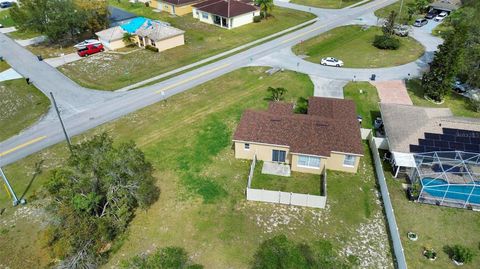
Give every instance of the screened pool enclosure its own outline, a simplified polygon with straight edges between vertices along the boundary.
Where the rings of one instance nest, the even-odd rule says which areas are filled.
[[[417,201],[424,203],[455,207],[468,208],[480,210],[480,154],[457,151],[447,151],[445,152],[432,152],[415,154],[414,156],[416,167],[411,178],[414,195],[418,197]]]

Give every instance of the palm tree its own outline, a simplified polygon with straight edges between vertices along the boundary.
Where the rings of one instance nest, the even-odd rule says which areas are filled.
[[[268,12],[271,12],[273,9],[274,5],[273,0],[255,0],[256,6],[257,4],[260,8],[263,14],[263,17],[267,19],[268,15]]]
[[[125,44],[127,47],[133,45],[133,35],[127,32],[126,34],[125,32],[122,39]]]

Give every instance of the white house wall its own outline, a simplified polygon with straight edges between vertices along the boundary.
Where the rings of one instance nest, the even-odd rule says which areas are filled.
[[[233,28],[239,27],[253,22],[253,20],[254,16],[258,16],[260,15],[260,11],[253,11],[255,12],[251,12],[228,19],[231,25],[230,29]],[[198,10],[194,7],[192,13],[194,18],[198,19],[202,22],[215,25],[213,20],[214,16],[214,15],[209,13]],[[207,14],[207,18],[203,18],[203,14]]]

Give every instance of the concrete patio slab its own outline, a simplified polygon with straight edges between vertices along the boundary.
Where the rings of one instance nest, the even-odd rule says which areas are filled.
[[[381,103],[402,104],[407,105],[413,105],[413,104],[408,94],[406,86],[404,80],[393,80],[389,81],[383,81],[369,82],[376,87],[378,92]]]
[[[262,174],[267,174],[281,176],[289,177],[291,174],[290,166],[285,164],[270,162],[264,162],[263,165],[262,170]]]
[[[14,27],[7,27],[5,28],[0,28],[0,33],[4,33],[4,34],[16,31],[18,30]]]
[[[0,82],[3,81],[11,80],[16,79],[22,78],[22,76],[12,68],[10,68],[2,72],[0,72]]]

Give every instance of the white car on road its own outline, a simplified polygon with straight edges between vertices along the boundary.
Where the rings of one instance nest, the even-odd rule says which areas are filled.
[[[331,66],[340,67],[344,65],[343,61],[337,59],[332,57],[325,57],[327,58],[323,58],[320,63],[325,66]]]
[[[434,21],[439,22],[443,21],[447,16],[448,14],[447,12],[443,11],[434,18]]]

